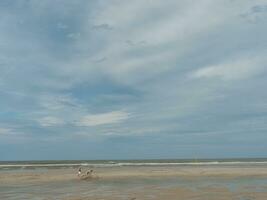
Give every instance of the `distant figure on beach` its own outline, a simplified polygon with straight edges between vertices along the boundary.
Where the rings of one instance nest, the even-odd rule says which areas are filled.
[[[81,168],[81,166],[78,170],[78,176],[81,176],[82,171]]]
[[[91,171],[87,171],[86,175],[88,176],[92,176],[93,174],[93,170],[89,170]]]
[[[91,170],[86,172],[86,178],[93,178],[93,170],[91,168]]]
[[[80,176],[78,173],[78,177],[82,180],[87,180],[98,179],[98,176],[92,173],[95,172],[91,169],[92,170],[88,170],[85,174],[81,174],[80,172]]]

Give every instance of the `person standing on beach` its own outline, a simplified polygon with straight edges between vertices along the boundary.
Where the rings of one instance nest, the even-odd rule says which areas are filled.
[[[81,176],[82,171],[81,170],[81,166],[78,170],[78,176]]]

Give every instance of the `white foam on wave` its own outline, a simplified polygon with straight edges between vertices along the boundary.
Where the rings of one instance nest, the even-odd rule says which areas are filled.
[[[20,168],[49,167],[77,167],[81,166],[94,167],[113,167],[134,166],[192,166],[213,165],[244,165],[263,164],[267,164],[267,161],[217,161],[197,162],[115,162],[111,161],[107,163],[62,163],[54,164],[56,163],[40,164],[0,164],[0,168]]]

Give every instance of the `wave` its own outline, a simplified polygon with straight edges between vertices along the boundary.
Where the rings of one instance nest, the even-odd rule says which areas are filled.
[[[37,168],[42,167],[49,168],[53,168],[74,167],[84,166],[88,167],[113,167],[134,166],[201,166],[206,165],[204,166],[211,165],[256,165],[263,164],[261,165],[267,164],[267,161],[225,161],[195,162],[115,162],[111,161],[107,163],[59,163],[33,164],[0,164],[0,169],[3,168]]]

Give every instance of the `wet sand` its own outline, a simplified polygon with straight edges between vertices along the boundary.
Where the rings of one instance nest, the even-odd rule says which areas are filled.
[[[234,167],[228,166],[223,167],[207,166],[190,167],[186,166],[182,167],[138,167],[133,167],[95,168],[95,179],[81,180],[77,177],[77,169],[67,168],[69,169],[40,169],[0,171],[0,199],[45,199],[88,200],[106,199],[111,200],[130,199],[128,200],[149,199],[161,200],[165,199],[172,200],[176,199],[191,200],[226,200],[230,199],[245,200],[267,200],[267,168],[263,166]]]

